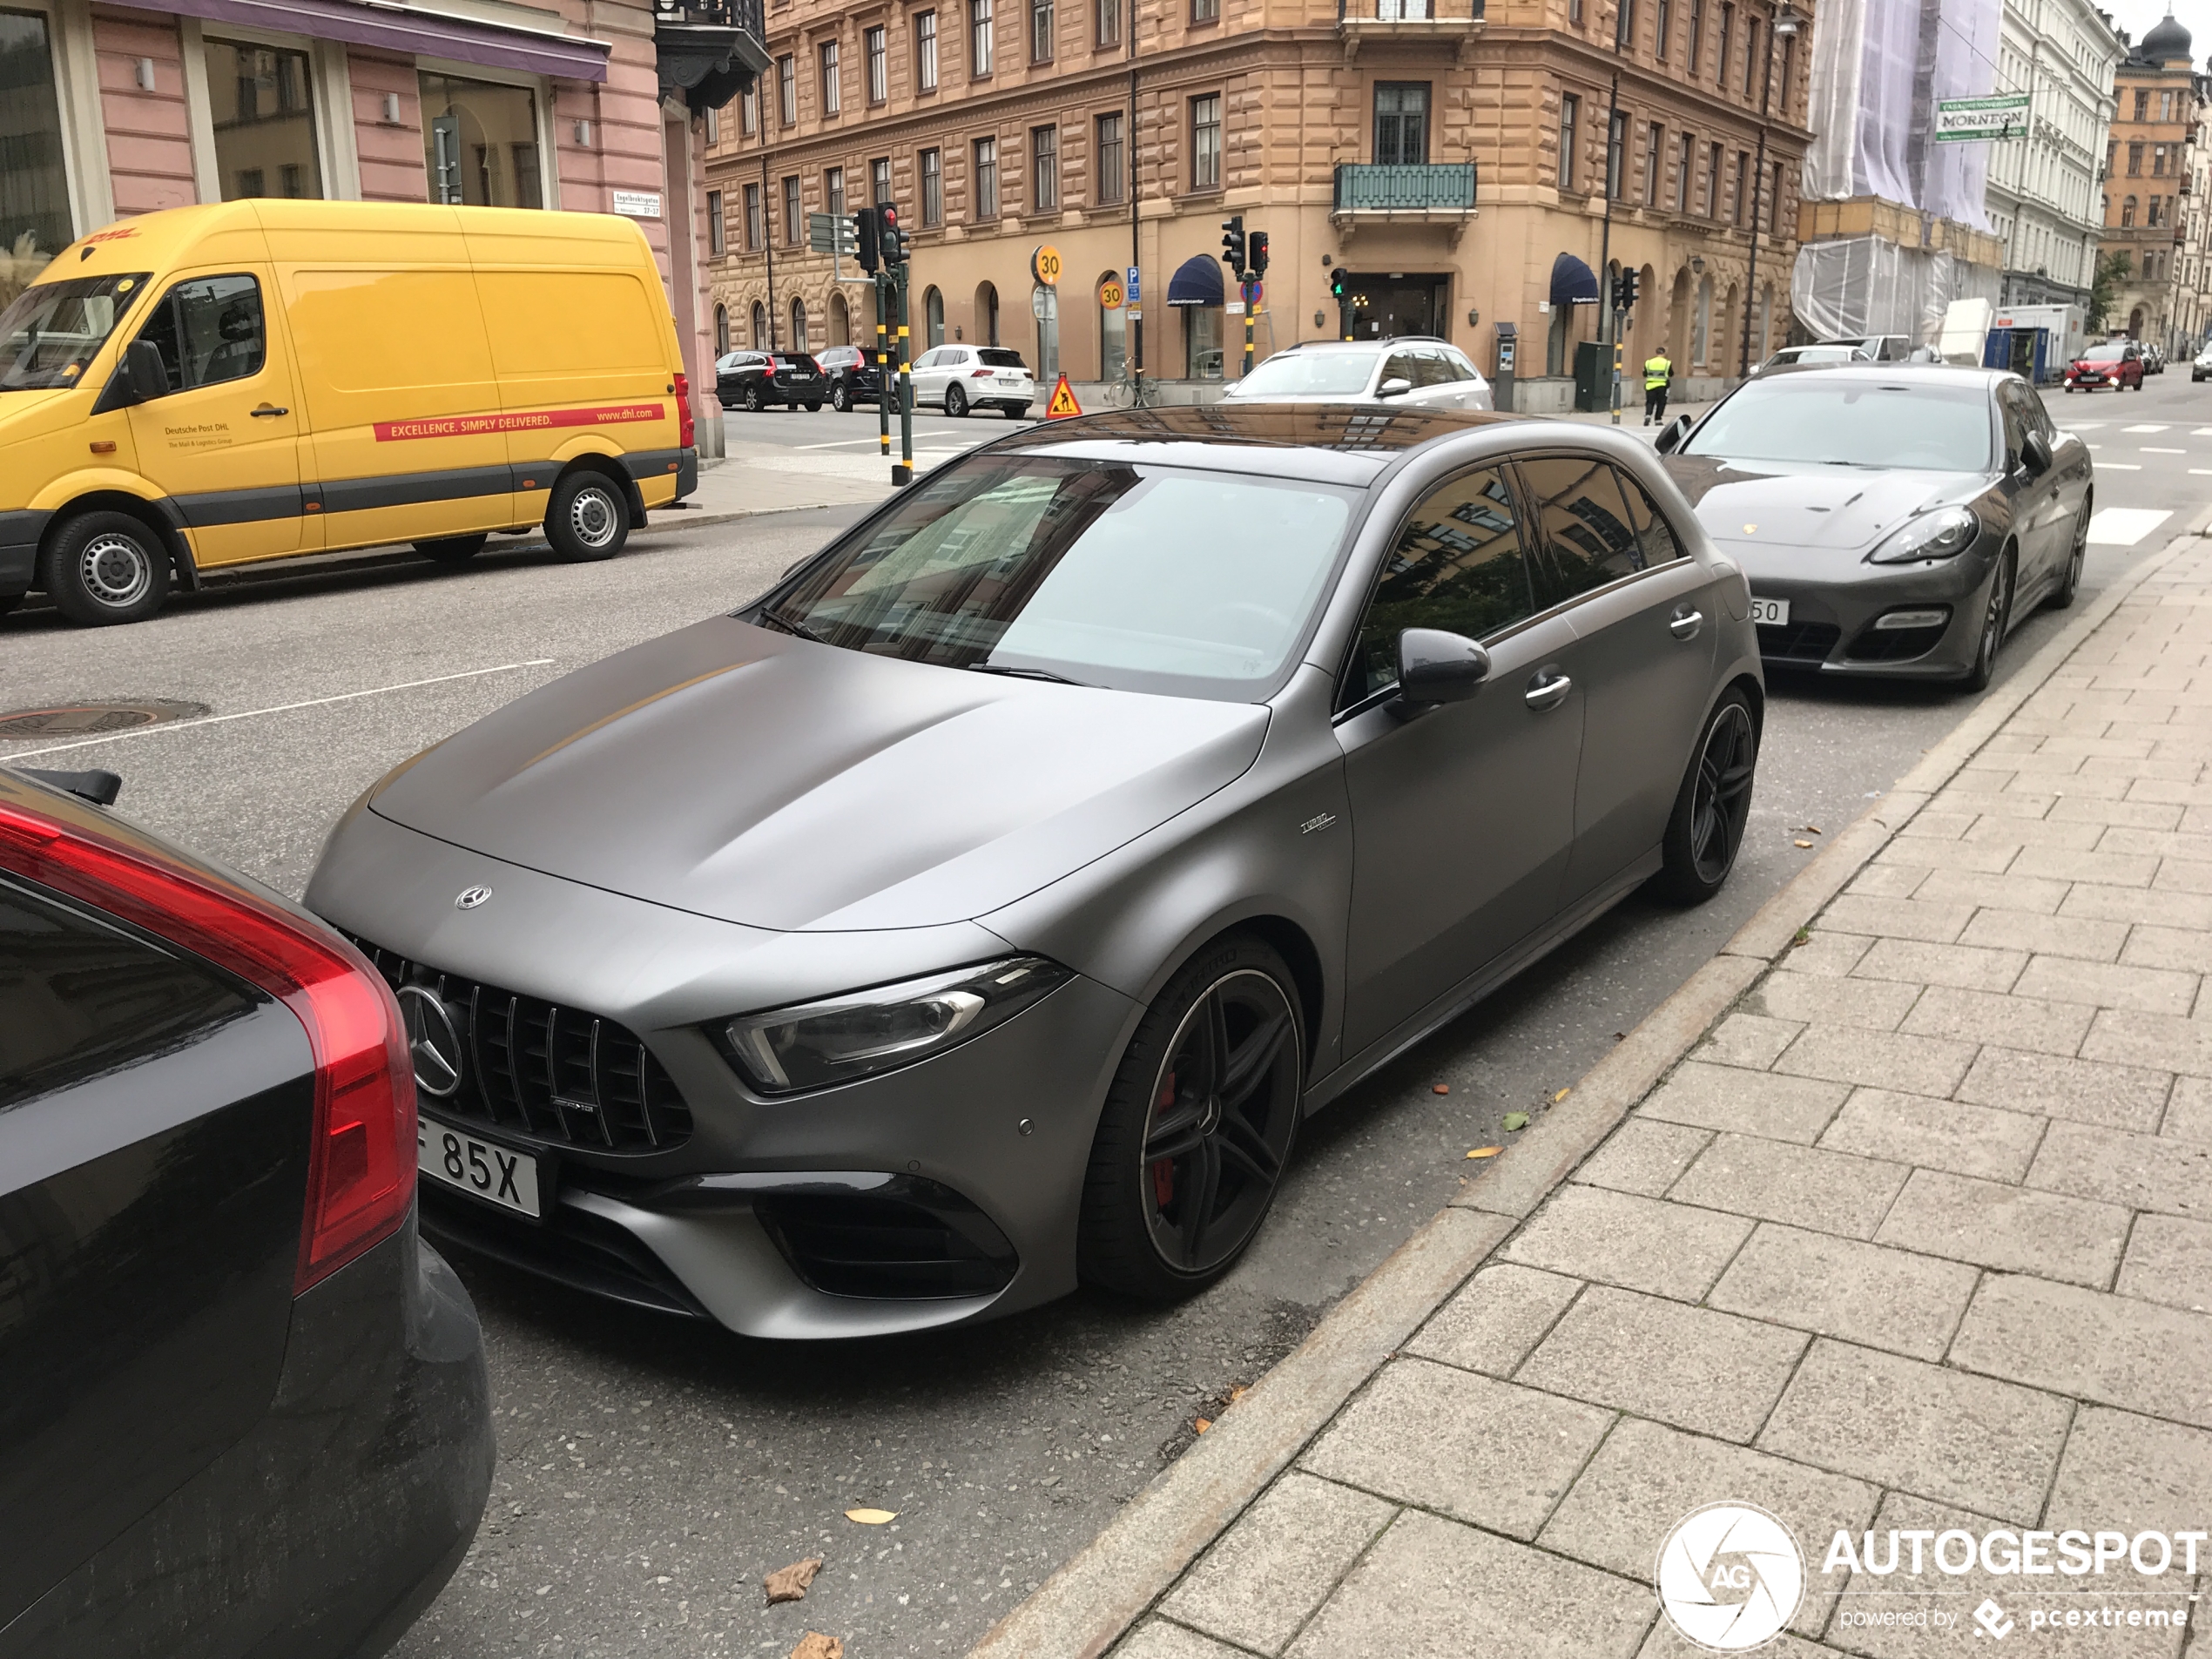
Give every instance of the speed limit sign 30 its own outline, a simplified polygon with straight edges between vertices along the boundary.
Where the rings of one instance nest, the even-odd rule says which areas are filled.
[[[1062,274],[1062,262],[1059,251],[1051,245],[1041,245],[1034,250],[1032,257],[1032,273],[1036,282],[1049,287],[1056,286]]]

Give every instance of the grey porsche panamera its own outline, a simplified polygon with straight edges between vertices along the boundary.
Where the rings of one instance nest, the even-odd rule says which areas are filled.
[[[840,1337],[941,1325],[1029,1307],[1086,1283],[1155,1300],[1190,1294],[1227,1271],[1262,1224],[1301,1121],[1649,880],[1693,903],[1726,881],[1748,817],[1764,698],[1746,589],[1642,445],[1604,430],[1458,413],[1258,406],[1120,413],[1008,433],[893,499],[746,606],[613,656],[532,692],[402,765],[368,791],[332,832],[307,902],[362,944],[400,994],[421,1088],[423,1228],[446,1241],[597,1292],[771,1338]]]

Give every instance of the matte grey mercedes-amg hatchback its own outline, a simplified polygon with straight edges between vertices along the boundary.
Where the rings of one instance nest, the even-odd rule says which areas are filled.
[[[827,1337],[946,1325],[1035,1305],[1084,1282],[1156,1299],[1188,1294],[1226,1272],[1263,1224],[1301,1119],[1649,880],[1695,903],[1729,876],[1748,816],[1764,694],[1747,591],[1645,447],[1604,428],[1431,411],[1249,405],[1116,414],[1018,431],[927,475],[741,609],[620,653],[534,691],[403,765],[368,791],[334,830],[307,897],[367,948],[401,997],[421,1091],[423,1228],[442,1239],[604,1294],[770,1337]]]

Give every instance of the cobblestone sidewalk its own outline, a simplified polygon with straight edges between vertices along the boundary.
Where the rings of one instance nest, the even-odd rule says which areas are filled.
[[[1125,1659],[1656,1656],[1694,1652],[1661,1615],[1651,1582],[1662,1542],[1689,1511],[1726,1499],[1762,1506],[1789,1524],[1805,1550],[1804,1603],[1771,1654],[1912,1656],[1994,1648],[1972,1615],[1980,1603],[2035,1652],[2212,1656],[2212,1610],[2182,1572],[2025,1578],[1987,1570],[1886,1578],[1821,1570],[1833,1534],[2075,1528],[2175,1534],[2212,1527],[2212,544],[2191,537],[1911,817],[1684,1059],[1341,1410],[1114,1651]],[[2112,1625],[2031,1629],[2031,1607],[2120,1609]],[[1948,1630],[1880,1615],[1944,1613]],[[1459,1203],[1486,1207],[1482,1177]]]

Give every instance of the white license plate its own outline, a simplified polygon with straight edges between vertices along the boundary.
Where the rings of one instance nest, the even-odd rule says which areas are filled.
[[[1755,624],[1764,626],[1787,625],[1790,618],[1791,602],[1753,597],[1750,601],[1750,616]]]
[[[421,1175],[533,1219],[542,1217],[537,1159],[534,1154],[490,1141],[425,1115],[418,1115],[418,1169]]]

